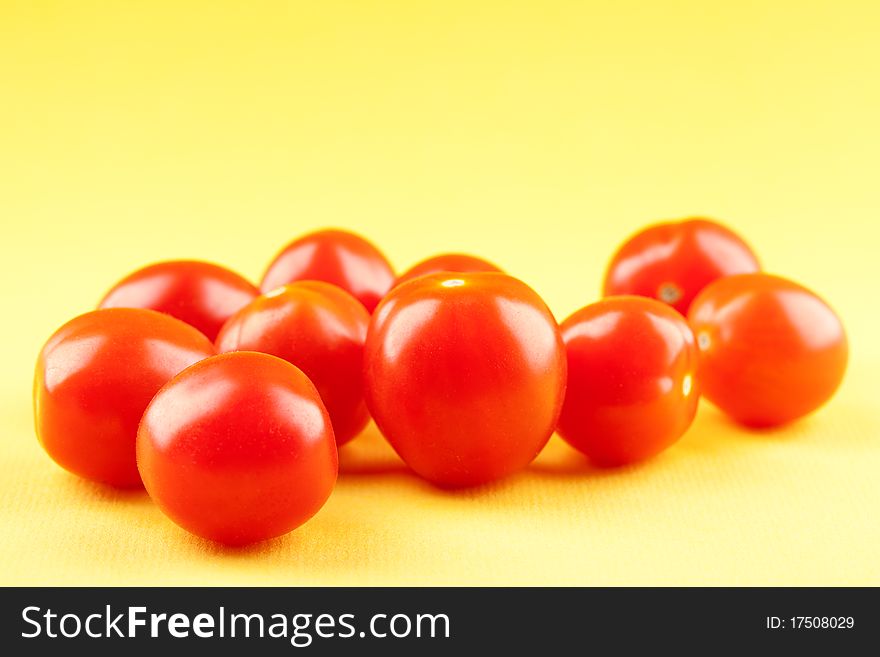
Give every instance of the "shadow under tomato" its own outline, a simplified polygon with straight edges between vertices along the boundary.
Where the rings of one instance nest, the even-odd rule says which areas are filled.
[[[341,537],[358,537],[358,546],[367,543],[381,543],[396,530],[388,524],[373,522],[341,506],[329,503],[313,517],[287,534],[244,545],[227,545],[190,534],[181,528],[169,523],[165,530],[168,540],[174,542],[179,553],[187,553],[196,558],[210,557],[231,564],[248,564],[258,559],[294,570],[304,568],[311,574],[325,568],[337,573],[341,565],[338,561],[325,559],[328,547],[337,544]],[[362,577],[364,560],[370,557],[353,544],[340,552],[345,570],[349,570],[354,577]]]
[[[595,465],[584,455],[570,446],[558,436],[554,435],[550,442],[534,462],[525,471],[541,476],[568,477],[580,478],[585,477],[599,478],[626,475],[639,471],[649,466],[654,459],[649,459],[639,463],[610,467],[600,467]]]
[[[808,435],[816,434],[815,423],[822,420],[812,414],[785,425],[773,427],[748,427],[736,422],[709,402],[702,399],[698,414],[693,424],[676,445],[684,449],[703,453],[735,448],[752,442],[782,442],[797,441]]]
[[[148,504],[153,504],[144,487],[120,488],[101,483],[88,480],[62,470],[56,473],[56,478],[59,486],[67,488],[72,494],[88,496],[89,498],[103,502],[143,503]]]
[[[667,459],[685,460],[694,456],[740,449],[755,438],[789,440],[804,432],[796,426],[757,431],[746,428],[734,422],[719,410],[703,401],[694,422],[679,440],[661,453],[642,461],[617,467],[600,467],[591,463],[587,457],[570,446],[556,434],[526,471],[539,475],[570,477],[592,477],[596,479],[624,477],[631,475],[641,475],[663,465]],[[804,418],[802,428],[808,426],[809,418]]]
[[[339,448],[339,474],[341,478],[353,476],[404,475],[414,476],[406,465],[394,451],[378,430],[375,423],[371,422],[361,434]]]
[[[717,410],[719,424],[738,436],[740,440],[766,442],[797,442],[815,439],[824,440],[834,435],[835,444],[840,445],[844,442],[853,447],[862,441],[865,445],[877,443],[875,439],[880,429],[880,422],[873,411],[866,413],[864,408],[854,404],[838,403],[830,407],[822,407],[802,417],[783,425],[766,427],[752,427],[738,424]],[[861,441],[862,437],[868,440]]]
[[[233,558],[240,557],[252,557],[257,555],[283,551],[289,548],[290,543],[296,541],[296,530],[290,533],[281,536],[243,545],[229,545],[213,541],[190,534],[181,528],[177,528],[181,536],[181,540],[187,541],[198,552],[212,556]]]

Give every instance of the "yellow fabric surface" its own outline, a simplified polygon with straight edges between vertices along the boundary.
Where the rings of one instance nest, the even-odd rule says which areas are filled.
[[[880,584],[880,418],[877,401],[880,355],[876,285],[879,279],[880,6],[873,2],[634,2],[39,2],[5,0],[0,5],[0,195],[4,357],[0,375],[0,584]],[[371,237],[401,269],[436,251],[461,250],[488,257],[536,288],[560,319],[597,296],[604,265],[618,243],[646,222],[694,214],[721,217],[751,242],[769,270],[799,280],[827,298],[843,317],[851,338],[851,367],[837,398],[815,415],[784,430],[754,434],[733,426],[706,403],[685,439],[656,460],[622,470],[596,471],[556,437],[527,472],[479,490],[441,492],[410,475],[373,428],[342,452],[339,486],[318,516],[289,536],[242,550],[226,549],[192,537],[163,517],[143,493],[122,493],[65,474],[43,453],[33,433],[30,394],[33,363],[44,340],[65,320],[90,308],[113,281],[149,261],[173,258],[214,259],[256,280],[277,248],[304,231],[330,225],[355,229]]]

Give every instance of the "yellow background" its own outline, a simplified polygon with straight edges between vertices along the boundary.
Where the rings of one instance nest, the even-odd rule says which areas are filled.
[[[810,1],[370,2],[45,2],[0,0],[0,195],[3,357],[0,367],[0,583],[24,584],[880,584],[880,421],[877,399],[880,370],[880,255],[880,6],[875,2]],[[707,404],[680,445],[648,464],[610,472],[595,471],[556,437],[528,472],[480,490],[441,493],[407,473],[373,429],[341,452],[342,474],[332,499],[312,521],[287,537],[243,550],[227,550],[190,536],[165,519],[143,493],[121,493],[84,482],[62,471],[42,452],[33,434],[30,395],[33,362],[42,343],[60,323],[91,308],[110,283],[153,259],[214,259],[257,279],[274,251],[303,231],[330,225],[357,229],[379,244],[400,269],[438,250],[466,250],[491,258],[539,290],[560,319],[596,297],[606,259],[621,240],[648,221],[700,213],[722,218],[751,241],[769,270],[797,279],[825,296],[845,319],[853,346],[850,372],[836,399],[820,413],[783,431],[757,434],[738,430]]]

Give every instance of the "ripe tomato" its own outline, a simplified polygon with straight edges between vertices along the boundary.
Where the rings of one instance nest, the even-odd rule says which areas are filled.
[[[215,353],[213,346],[205,336],[194,328],[169,316],[149,310],[120,308],[93,311],[75,318],[58,329],[42,349],[37,362],[34,386],[34,402],[36,433],[45,450],[62,467],[82,477],[120,487],[141,486],[141,481],[135,462],[135,440],[138,423],[146,407],[159,388],[184,368]]]
[[[370,316],[360,302],[337,286],[318,281],[303,281],[278,288],[258,298],[231,318],[220,332],[216,344],[220,352],[243,350],[264,352],[284,359],[300,368],[316,386],[329,413],[338,445],[348,442],[363,429],[369,418],[363,396],[362,375],[363,348]]]
[[[780,277],[759,273],[731,277],[719,280],[704,289],[691,305],[689,316],[701,354],[700,376],[705,397],[742,424],[754,427],[771,427],[792,421],[818,408],[832,396],[843,378],[848,358],[848,343],[841,321],[826,303],[806,288]]]
[[[238,274],[216,264],[197,261],[166,261],[147,266],[134,272],[117,283],[105,296],[99,304],[99,308],[114,308],[118,307],[145,308],[166,313],[191,325],[203,332],[209,339],[214,340],[220,328],[229,317],[251,301],[259,294],[257,288]]]
[[[555,320],[539,296],[524,283],[498,272],[423,275],[394,288],[377,308],[369,327],[365,349],[365,389],[367,404],[379,428],[400,456],[417,474],[439,485],[452,487],[476,485],[511,474],[529,464],[552,435],[562,404],[567,374],[564,349]]]
[[[453,272],[501,272],[502,270],[495,265],[481,258],[465,254],[449,253],[431,257],[418,263],[399,276],[394,285],[398,285],[406,281],[428,273]]]
[[[290,243],[275,257],[264,275],[261,285],[262,292],[268,292],[282,285],[301,280],[320,280],[339,286],[354,296],[371,312],[393,284],[395,276],[390,264],[382,253],[373,245],[359,235],[341,230],[322,230],[304,236]]]
[[[683,314],[687,313],[689,305],[702,288],[720,277],[758,271],[760,266],[756,257],[747,244],[731,230],[711,220],[697,218],[680,221],[656,224],[645,229],[633,236],[622,245],[611,260],[606,272],[604,284],[604,296],[617,295],[637,295],[655,298],[670,305]]]
[[[337,452],[329,418],[315,387],[298,368],[274,356],[252,352],[236,352],[208,358],[181,372],[158,392],[145,412],[137,436],[137,461],[147,491],[163,512],[180,526],[199,536],[227,544],[241,545],[285,534],[311,518],[328,499],[337,478]]]
[[[562,323],[561,330],[567,353],[568,369],[568,387],[557,431],[565,440],[599,466],[617,466],[635,462],[654,456],[676,442],[691,424],[696,412],[699,396],[695,377],[699,356],[693,335],[685,319],[676,311],[656,300],[633,296],[610,297],[581,309]]]

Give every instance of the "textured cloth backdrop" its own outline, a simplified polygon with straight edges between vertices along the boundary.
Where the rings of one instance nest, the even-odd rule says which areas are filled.
[[[880,4],[866,0],[707,3],[696,0],[596,2],[355,1],[301,2],[34,2],[0,3],[0,207],[4,353],[0,378],[0,584],[880,584],[880,422],[878,418],[880,189],[877,178],[880,143]],[[851,369],[838,396],[820,413],[781,432],[749,433],[734,427],[707,404],[681,443],[650,463],[615,471],[595,471],[557,438],[526,473],[477,491],[442,492],[409,475],[373,428],[342,451],[339,487],[316,518],[289,536],[242,550],[226,550],[189,535],[166,519],[143,493],[122,493],[78,480],[51,463],[33,436],[30,394],[33,365],[43,341],[64,321],[91,308],[114,281],[149,261],[172,258],[214,259],[256,280],[277,249],[302,232],[329,225],[359,230],[377,242],[400,270],[436,251],[460,250],[487,257],[535,287],[560,319],[597,297],[604,265],[619,242],[648,221],[702,213],[724,220],[751,243],[769,270],[796,279],[824,296],[841,315],[852,339]]]

